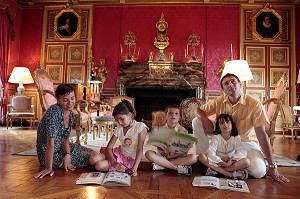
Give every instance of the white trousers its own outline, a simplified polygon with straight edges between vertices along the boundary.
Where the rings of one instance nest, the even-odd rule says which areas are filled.
[[[244,147],[247,152],[247,157],[250,161],[250,165],[247,169],[249,174],[250,175],[255,178],[261,178],[265,176],[266,172],[266,165],[264,156],[259,146],[254,142],[242,142],[242,143]],[[197,143],[195,145],[195,152],[197,155],[200,154],[206,154],[206,152],[209,146],[209,136],[204,132],[201,120],[199,118],[195,117],[192,122],[193,133],[196,138],[198,139]]]

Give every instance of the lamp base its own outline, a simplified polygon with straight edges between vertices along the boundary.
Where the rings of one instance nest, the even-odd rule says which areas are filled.
[[[24,95],[25,91],[25,89],[23,85],[23,81],[22,83],[20,80],[19,85],[17,89],[18,95]]]

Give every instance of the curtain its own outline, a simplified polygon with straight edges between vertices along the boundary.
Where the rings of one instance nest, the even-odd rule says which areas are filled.
[[[1,108],[0,113],[1,111],[0,123],[3,124],[5,120],[6,106],[3,102],[5,98],[4,94],[3,89],[5,89],[8,79],[7,75],[8,63],[9,43],[9,34],[11,27],[6,11],[0,10],[0,79],[1,77],[0,88]]]

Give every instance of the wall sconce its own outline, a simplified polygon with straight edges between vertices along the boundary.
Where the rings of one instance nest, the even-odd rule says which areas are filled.
[[[188,37],[187,47],[186,45],[185,54],[185,58],[189,58],[191,63],[198,63],[198,62],[202,63],[203,62],[204,48],[202,43],[200,48],[199,49],[200,43],[200,36],[194,32]],[[189,47],[190,45],[192,50],[190,51],[192,51],[190,55]]]
[[[136,52],[136,43],[137,39],[134,33],[130,31],[128,31],[123,38],[124,48],[123,50],[123,44],[120,44],[120,53],[122,60],[125,60],[125,62],[133,62],[138,59],[140,51],[140,47],[138,50],[138,52]],[[123,54],[124,53],[126,54]]]
[[[33,79],[30,72],[28,68],[24,67],[14,67],[10,77],[8,81],[8,82],[13,83],[18,83],[19,85],[17,89],[18,94],[20,95],[24,95],[25,89],[23,85],[24,84],[29,84],[34,83]]]

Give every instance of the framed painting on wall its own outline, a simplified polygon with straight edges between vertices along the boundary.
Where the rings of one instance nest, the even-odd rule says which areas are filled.
[[[47,63],[62,63],[63,61],[64,55],[63,57],[64,53],[64,45],[48,45],[47,48]]]
[[[69,45],[68,48],[68,63],[85,63],[85,59],[86,45]]]
[[[266,3],[265,5],[260,8],[254,7],[249,8],[246,6],[242,6],[244,9],[244,25],[243,30],[244,28],[245,35],[244,39],[247,40],[268,42],[279,41],[288,41],[290,33],[289,32],[289,26],[290,10],[283,6],[279,5],[270,5],[270,3]]]
[[[77,83],[83,84],[85,81],[85,66],[83,65],[71,65],[67,66],[67,83],[72,83],[79,84]]]
[[[265,97],[265,90],[246,90],[246,93],[254,97],[260,101],[263,101]]]
[[[53,83],[62,83],[63,81],[63,65],[46,65],[46,70],[48,74],[49,74],[52,79]]]
[[[252,33],[254,38],[260,40],[273,41],[281,38],[282,30],[282,17],[280,13],[267,3],[264,7],[264,8],[253,13],[252,22]]]
[[[67,40],[78,39],[80,38],[81,30],[81,16],[78,12],[73,9],[68,5],[58,12],[54,19],[54,26],[53,30],[56,37],[61,40]]]
[[[252,47],[247,46],[246,49],[246,59],[249,65],[252,66],[265,66],[265,47],[258,47],[250,46]]]
[[[285,71],[287,75],[288,73],[289,75],[289,69],[287,68],[270,68],[270,87],[275,87],[277,83],[280,79],[282,76]],[[287,87],[289,87],[289,79],[287,82]]]
[[[250,68],[253,76],[253,79],[246,82],[246,86],[249,87],[265,87],[265,68]]]
[[[273,66],[288,66],[289,64],[289,48],[287,47],[270,47],[270,65]]]

